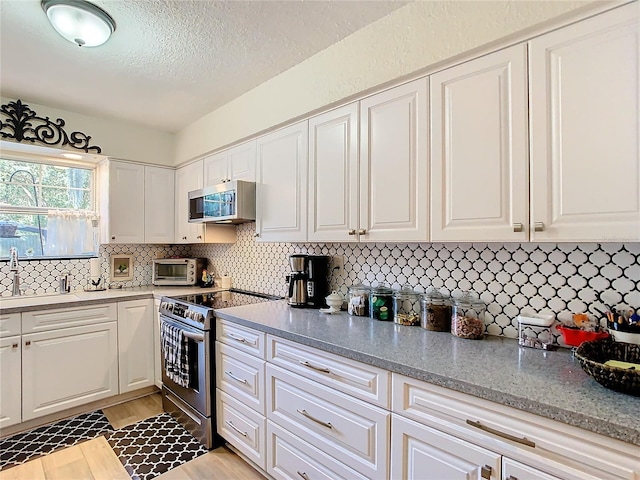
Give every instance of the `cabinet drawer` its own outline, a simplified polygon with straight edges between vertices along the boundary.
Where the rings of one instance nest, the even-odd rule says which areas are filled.
[[[390,414],[385,410],[331,389],[275,366],[267,363],[267,417],[282,427],[354,469],[369,478],[386,478],[388,473],[388,441],[390,430]]]
[[[56,329],[101,323],[113,321],[117,321],[117,303],[111,303],[98,306],[92,306],[57,309],[51,309],[22,313],[23,333],[31,333]]]
[[[264,377],[265,361],[238,351],[233,347],[216,342],[216,386],[242,403],[255,410],[265,416],[264,387]]]
[[[14,313],[12,314],[4,314],[0,315],[0,338],[5,337],[16,335],[20,335],[21,331],[21,313]]]
[[[283,479],[298,480],[302,479],[325,480],[363,480],[367,478],[303,441],[271,421],[267,421],[267,473],[277,479]]]
[[[216,389],[216,401],[217,433],[257,465],[264,470],[266,466],[265,458],[266,424],[265,417],[248,408],[221,390]]]
[[[394,373],[392,379],[392,411],[442,431],[498,452],[508,451],[511,458],[559,477],[569,479],[604,478],[635,478],[640,464],[640,449],[636,446],[536,415]]]
[[[216,340],[222,343],[233,346],[240,350],[265,360],[265,340],[266,334],[223,320],[216,321]]]
[[[361,399],[387,409],[390,409],[390,373],[385,370],[313,348],[268,335],[267,340],[267,357],[269,362],[275,364],[299,374],[313,381],[354,396]]]

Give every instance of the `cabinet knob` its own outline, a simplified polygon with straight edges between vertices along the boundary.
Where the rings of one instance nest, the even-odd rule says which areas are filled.
[[[115,236],[111,236],[111,240],[115,240],[117,238]]]
[[[360,229],[358,232],[359,235],[365,235],[367,232],[367,230],[365,229]]]
[[[534,231],[539,232],[544,231],[545,227],[544,223],[542,222],[535,222],[534,225]]]
[[[25,346],[29,346],[31,345],[31,341],[25,341]]]
[[[195,238],[200,239],[202,239],[202,237],[203,236],[199,235]]]
[[[18,343],[13,343],[12,346],[13,349],[17,349],[19,345]]]
[[[486,466],[481,467],[481,478],[483,479],[490,480],[492,472],[492,467],[488,465],[484,465]]]
[[[256,237],[260,237],[260,234],[259,233],[255,233],[254,236],[254,237],[258,238]]]
[[[355,235],[356,235],[356,231],[357,230],[353,229],[348,231],[348,235],[352,236]]]
[[[183,238],[182,236],[182,240],[187,240],[187,238],[185,235]]]
[[[523,231],[523,224],[521,223],[514,223],[513,225],[513,229],[514,233],[518,233]]]

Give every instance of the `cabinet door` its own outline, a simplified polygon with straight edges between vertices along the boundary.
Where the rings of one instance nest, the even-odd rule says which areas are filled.
[[[203,160],[204,176],[204,186],[213,186],[224,182],[228,180],[228,150],[207,157]]]
[[[119,383],[119,393],[124,393],[148,386],[153,385],[155,381],[155,362],[154,358],[153,299],[137,300],[118,303],[118,335]]]
[[[23,376],[22,380],[23,421],[25,421],[118,394],[118,366],[117,325],[116,321],[99,324],[22,335],[22,356]]]
[[[354,103],[309,119],[309,186],[308,241],[345,242],[357,240],[358,214],[358,104]]]
[[[527,139],[528,134],[527,109],[526,44],[516,46],[484,56],[434,74],[430,79],[432,118],[431,161],[431,240],[436,241],[528,241],[528,162]]]
[[[360,106],[360,196],[359,241],[429,241],[428,222],[428,187],[429,183],[428,160],[428,79],[423,78],[364,99]]]
[[[530,40],[531,150],[532,200],[530,221],[539,231],[532,228],[531,239],[538,241],[636,241],[640,239],[640,165],[638,147],[639,132],[638,5],[633,3]]]
[[[506,480],[559,480],[559,478],[548,474],[534,468],[507,458],[503,458],[502,466],[503,470],[503,479]]]
[[[439,431],[404,418],[392,413],[391,442],[391,477],[395,480],[410,480],[422,478],[428,471],[428,478],[454,480],[500,480],[501,459],[500,455]]]
[[[228,150],[228,180],[241,180],[255,182],[256,178],[256,148],[257,144],[256,139],[242,144]]]
[[[176,243],[180,244],[199,243],[203,243],[203,225],[198,223],[188,223],[189,209],[188,192],[203,188],[203,160],[199,160],[176,170],[176,210],[175,214],[176,222],[175,228],[176,234]]]
[[[4,428],[21,422],[21,375],[22,371],[21,360],[21,340],[20,336],[0,338],[0,371],[2,384],[0,388],[0,428]]]
[[[144,243],[144,166],[139,164],[113,161],[108,161],[108,172],[107,187],[101,191],[101,209],[103,220],[103,243]]]
[[[145,199],[145,220],[144,224],[145,238],[145,243],[161,243],[168,244],[174,242],[175,214],[174,215],[175,205],[175,171],[167,168],[145,166],[145,185],[144,189]]]
[[[303,121],[257,139],[256,232],[259,241],[286,241],[297,242],[306,240],[307,197],[308,121]]]

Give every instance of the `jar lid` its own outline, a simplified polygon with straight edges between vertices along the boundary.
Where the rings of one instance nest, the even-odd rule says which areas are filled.
[[[396,297],[419,297],[420,295],[419,293],[415,292],[411,286],[407,284],[406,284],[401,287],[402,288],[394,293],[395,298]]]
[[[348,288],[349,292],[356,292],[354,291],[363,292],[367,292],[371,291],[372,287],[369,286],[364,284],[356,284],[358,285],[353,285]]]
[[[422,296],[422,301],[427,304],[450,305],[451,303],[451,298],[442,294],[437,288],[432,287]]]
[[[462,296],[452,301],[455,306],[469,308],[477,308],[479,307],[484,308],[486,305],[484,301],[479,298],[474,296],[469,292],[465,292]]]
[[[394,292],[393,291],[388,285],[384,283],[380,283],[378,286],[374,287],[371,288],[371,293],[374,294],[391,294]]]

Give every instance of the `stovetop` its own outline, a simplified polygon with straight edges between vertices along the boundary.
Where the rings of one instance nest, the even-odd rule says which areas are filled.
[[[160,307],[161,314],[188,324],[199,329],[208,330],[212,328],[215,309],[253,304],[282,299],[281,297],[254,292],[232,289],[233,290],[171,297],[162,297]]]

